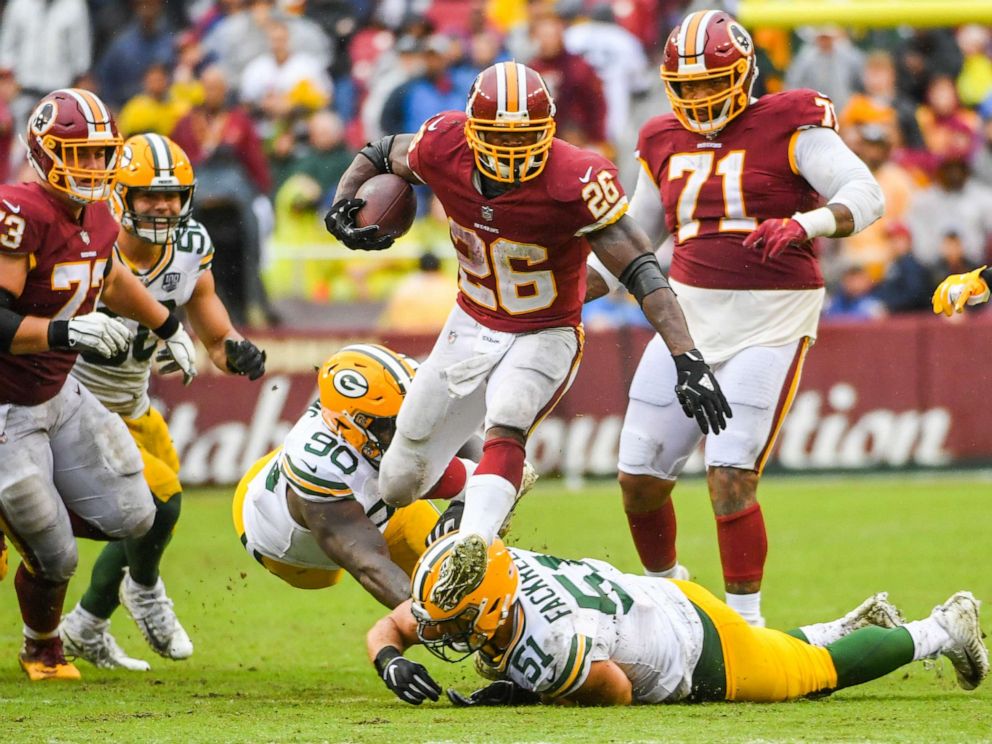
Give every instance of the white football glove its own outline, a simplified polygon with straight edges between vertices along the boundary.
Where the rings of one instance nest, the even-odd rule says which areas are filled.
[[[69,346],[70,350],[84,352],[94,352],[106,358],[110,358],[120,353],[127,352],[131,339],[131,332],[123,323],[102,312],[91,312],[67,320]]]
[[[163,340],[164,346],[156,356],[156,361],[163,364],[159,368],[160,373],[165,374],[178,371],[182,372],[184,385],[189,385],[196,376],[194,344],[182,326],[180,325],[173,335]]]

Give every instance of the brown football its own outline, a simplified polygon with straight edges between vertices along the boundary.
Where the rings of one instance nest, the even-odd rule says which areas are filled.
[[[356,214],[356,224],[360,227],[379,225],[377,236],[399,237],[409,230],[415,218],[417,209],[417,200],[411,184],[399,176],[392,174],[380,174],[370,179],[361,185],[355,196],[366,203]]]

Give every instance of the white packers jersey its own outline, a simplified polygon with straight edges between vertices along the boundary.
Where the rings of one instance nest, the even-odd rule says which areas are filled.
[[[323,551],[311,532],[296,522],[290,514],[286,500],[286,488],[289,484],[302,499],[317,503],[345,500],[356,500],[379,531],[384,532],[395,509],[386,505],[379,496],[377,469],[348,443],[334,435],[323,421],[319,402],[314,402],[292,428],[271,464],[258,473],[248,486],[243,509],[245,536],[252,549],[268,557],[290,565],[331,570],[339,568]]]
[[[133,339],[128,351],[108,359],[95,354],[79,355],[72,372],[108,409],[130,418],[136,418],[144,414],[150,405],[147,392],[151,365],[159,340],[150,330],[136,321],[110,313],[102,302],[98,302],[97,309],[116,317],[133,332]],[[192,295],[199,277],[211,267],[214,251],[213,245],[204,226],[194,220],[190,220],[187,227],[176,240],[167,244],[159,262],[147,272],[135,273],[153,296],[171,310],[186,304]],[[116,245],[114,260],[127,266]]]
[[[703,633],[701,621],[686,596],[671,581],[623,573],[603,561],[591,559],[569,560],[512,548],[508,549],[519,571],[518,611],[513,641],[498,663],[498,673],[527,689],[554,696],[568,694],[583,685],[593,661],[610,660],[617,664],[631,681],[633,701],[643,703],[673,702],[690,694],[692,672],[702,650]]]

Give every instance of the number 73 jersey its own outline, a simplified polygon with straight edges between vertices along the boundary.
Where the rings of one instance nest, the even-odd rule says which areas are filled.
[[[700,288],[734,290],[802,290],[823,287],[823,281],[813,249],[809,244],[788,250],[762,264],[760,251],[743,249],[742,240],[764,220],[787,217],[815,208],[822,199],[799,172],[795,159],[795,141],[802,130],[816,127],[837,128],[833,105],[828,97],[806,88],[763,96],[711,138],[685,129],[671,113],[648,120],[640,131],[636,155],[661,194],[668,231],[676,237],[670,275],[675,281]]]
[[[702,624],[690,602],[674,583],[669,580],[625,574],[609,564],[595,559],[567,560],[514,548],[509,549],[520,574],[513,639],[500,659],[492,662],[496,673],[528,689],[556,697],[574,692],[585,682],[593,661],[610,660],[619,666],[631,682],[634,702],[651,703],[679,700],[691,690],[691,675],[702,649]]]
[[[426,121],[410,145],[407,160],[412,170],[433,190],[444,209],[460,267],[458,304],[474,319],[495,331],[522,332],[580,324],[585,288],[585,263],[590,247],[585,236],[622,218],[628,203],[616,175],[616,167],[602,156],[555,139],[542,174],[490,199],[480,193],[479,176],[465,133],[466,114],[449,110]]]

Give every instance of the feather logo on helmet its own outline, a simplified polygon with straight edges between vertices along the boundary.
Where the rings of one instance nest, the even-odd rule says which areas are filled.
[[[369,384],[365,377],[355,370],[351,369],[345,369],[334,374],[332,381],[335,389],[342,395],[348,398],[360,398],[369,392]]]
[[[751,53],[752,47],[752,43],[749,35],[738,23],[730,23],[728,27],[729,37],[731,41],[741,53],[746,55]]]
[[[40,136],[46,133],[53,125],[58,115],[58,111],[57,104],[52,99],[44,102],[36,109],[31,118],[31,130],[33,134]]]

